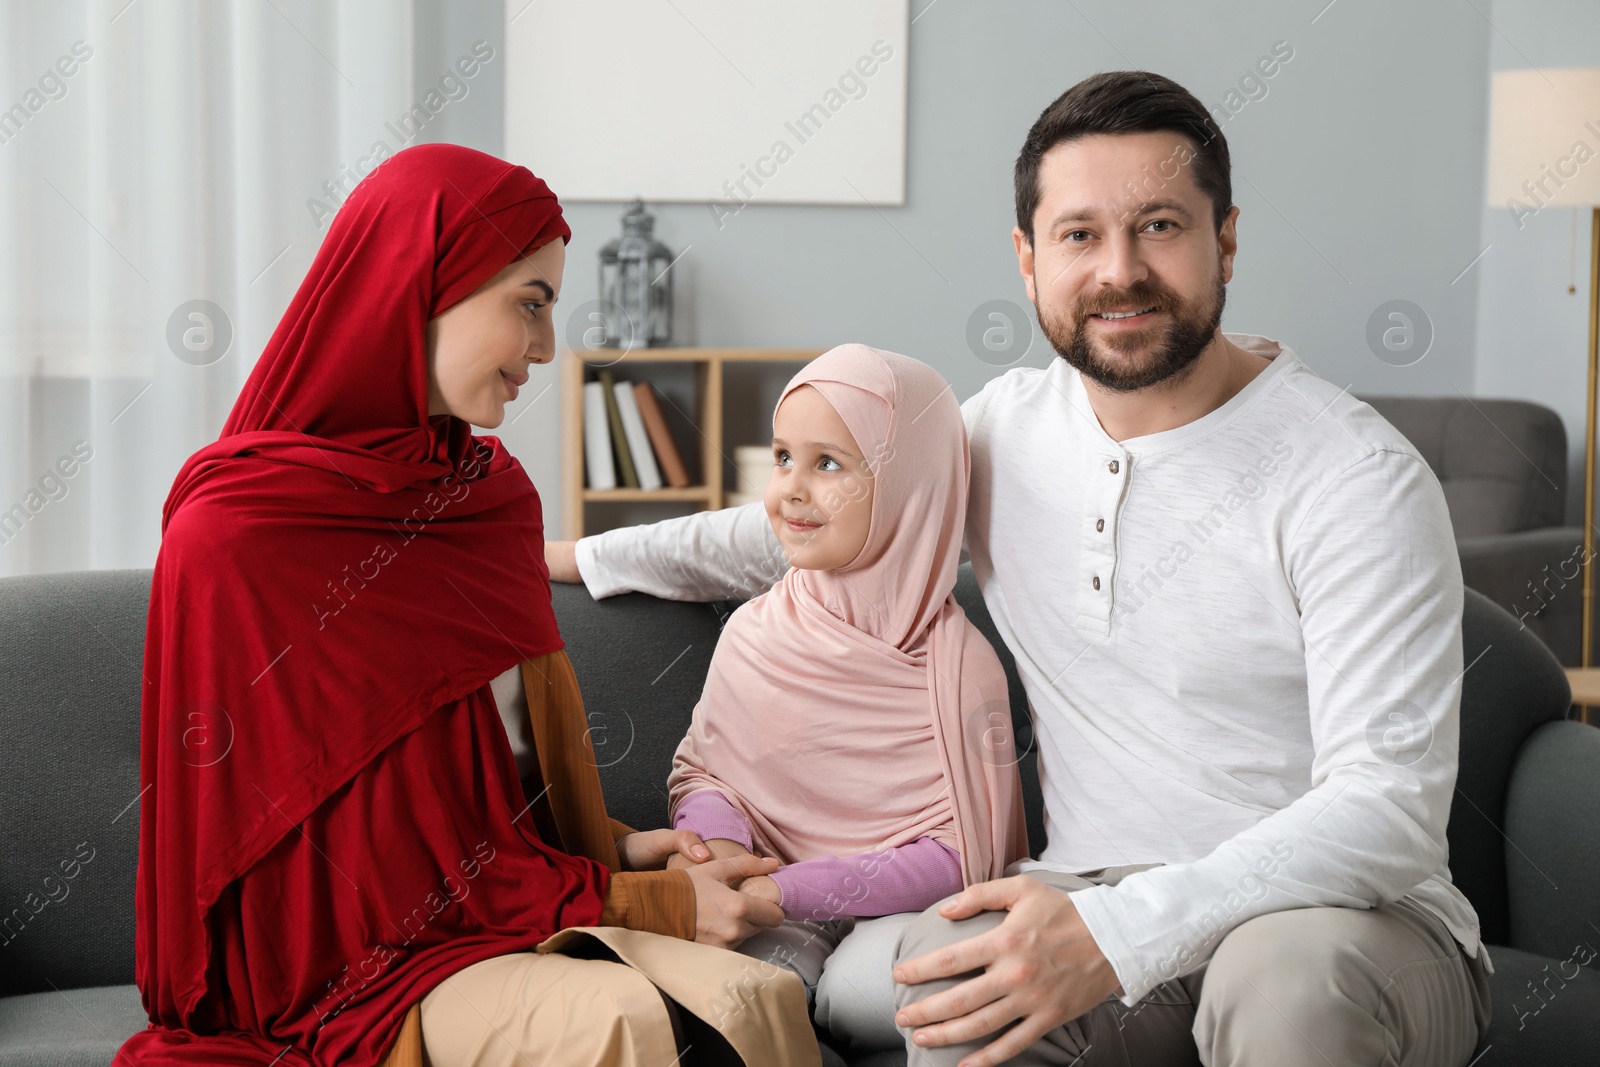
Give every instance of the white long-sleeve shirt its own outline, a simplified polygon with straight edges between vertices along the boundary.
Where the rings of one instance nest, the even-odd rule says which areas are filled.
[[[1197,969],[1228,930],[1257,915],[1307,906],[1374,907],[1408,896],[1441,919],[1470,956],[1480,952],[1477,916],[1449,877],[1445,831],[1456,777],[1462,664],[1462,579],[1450,521],[1438,480],[1412,446],[1371,408],[1315,375],[1288,348],[1256,335],[1228,334],[1230,341],[1273,362],[1226,404],[1183,427],[1116,442],[1103,432],[1076,371],[1059,360],[1047,369],[1019,368],[995,379],[962,406],[974,462],[965,537],[974,572],[999,632],[1014,655],[1034,715],[1048,845],[1032,866],[1079,873],[1125,864],[1163,864],[1072,897],[1132,1006],[1159,982]],[[683,600],[755,596],[782,576],[784,560],[760,504],[601,534],[578,542],[579,572],[596,598],[630,589]]]

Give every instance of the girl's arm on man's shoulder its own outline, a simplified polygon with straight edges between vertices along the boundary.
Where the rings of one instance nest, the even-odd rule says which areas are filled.
[[[582,581],[595,600],[626,592],[641,592],[666,599],[700,601],[753,598],[776,584],[789,567],[763,507],[760,502],[648,524],[621,528],[571,542],[546,542],[546,558],[553,581]]]

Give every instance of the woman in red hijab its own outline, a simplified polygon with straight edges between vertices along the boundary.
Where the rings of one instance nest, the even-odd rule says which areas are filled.
[[[713,992],[749,962],[718,948],[775,921],[729,885],[766,869],[712,860],[687,871],[613,871],[661,867],[676,848],[699,860],[704,846],[665,830],[636,834],[605,819],[596,772],[582,757],[583,716],[550,603],[538,495],[519,462],[493,437],[474,437],[469,423],[495,427],[531,363],[553,358],[552,304],[559,293],[568,229],[553,193],[526,169],[456,145],[422,145],[397,153],[366,178],[347,199],[216,441],[185,462],[166,502],[146,633],[135,976],[152,1024],[123,1045],[117,1064],[419,1065],[424,1043],[433,1067],[486,1067],[503,1062],[669,1064],[690,1044],[718,1045],[711,1023],[747,1062],[811,1064],[818,1060],[799,985],[762,977],[748,1010],[720,1011]],[[540,788],[524,792],[489,681],[519,665],[538,749]]]

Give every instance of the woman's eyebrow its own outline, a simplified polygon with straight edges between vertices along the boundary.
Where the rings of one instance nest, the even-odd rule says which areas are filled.
[[[536,287],[542,290],[546,300],[553,302],[556,297],[552,288],[548,283],[541,279],[531,279],[521,283],[521,287]]]

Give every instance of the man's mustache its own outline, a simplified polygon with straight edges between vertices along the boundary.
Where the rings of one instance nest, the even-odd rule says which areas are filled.
[[[1080,304],[1078,318],[1080,323],[1093,315],[1133,308],[1153,308],[1158,311],[1167,310],[1179,303],[1165,290],[1135,288],[1123,294],[1102,295]]]

